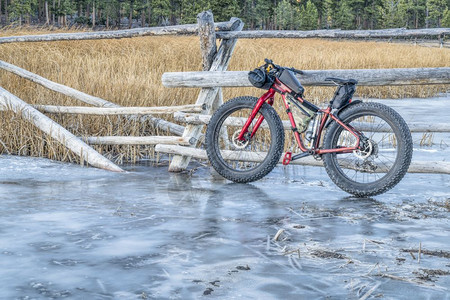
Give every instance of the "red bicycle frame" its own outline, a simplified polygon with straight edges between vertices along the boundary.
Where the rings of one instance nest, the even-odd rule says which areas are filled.
[[[315,136],[318,137],[315,139],[311,149],[309,149],[305,146],[297,129],[295,121],[285,94],[293,92],[276,78],[272,87],[264,94],[260,97],[243,127],[238,137],[238,140],[244,141],[253,137],[264,120],[264,116],[261,114],[258,118],[249,137],[248,136],[248,130],[263,104],[266,102],[272,106],[274,102],[274,97],[276,93],[281,94],[289,119],[297,143],[302,152],[315,155],[319,155],[327,153],[350,153],[359,149],[360,139],[360,134],[352,127],[343,123],[338,117],[331,112],[331,106],[329,105],[326,109],[322,109],[307,101],[300,97],[296,97],[296,100],[316,113],[322,113],[323,116]],[[330,149],[320,149],[322,132],[329,119],[333,120],[352,134],[356,139],[355,145],[352,147],[342,147]]]

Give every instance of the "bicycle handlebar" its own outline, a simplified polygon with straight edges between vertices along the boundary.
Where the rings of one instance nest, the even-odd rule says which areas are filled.
[[[296,69],[292,67],[291,68],[287,68],[292,71],[293,71],[293,72],[301,75],[305,73],[301,70],[297,69]]]
[[[283,71],[281,70],[285,69],[289,70],[293,72],[301,75],[305,73],[304,72],[298,69],[296,69],[292,67],[291,68],[283,67],[279,65],[274,64],[272,60],[270,59],[265,58],[264,61],[267,65],[271,65],[272,67],[278,71]]]

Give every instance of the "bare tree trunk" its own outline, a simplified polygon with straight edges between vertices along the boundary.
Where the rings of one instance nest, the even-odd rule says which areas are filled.
[[[143,8],[141,11],[141,27],[145,27],[145,11]]]
[[[37,14],[38,20],[38,24],[41,24],[43,13],[43,5],[42,0],[38,0],[38,16]]]
[[[122,12],[121,6],[119,1],[118,17],[118,26],[119,30],[121,26]]]
[[[92,27],[94,28],[96,24],[96,15],[95,4],[95,0],[92,5]]]
[[[53,0],[52,7],[53,7],[52,18],[52,23],[54,26],[55,22],[55,12],[56,4],[55,0]]]
[[[9,24],[9,20],[8,5],[8,0],[5,0],[4,2],[5,18],[5,24],[7,25]]]
[[[106,28],[109,29],[109,15],[107,15],[106,18]]]
[[[134,2],[135,1],[131,0],[130,3],[129,19],[129,26],[130,30],[132,28],[133,18],[133,10]]]
[[[147,0],[148,8],[148,23],[150,28],[151,24],[150,26],[151,23],[151,7],[148,2]]]
[[[58,0],[58,25],[61,26],[62,21],[60,13],[61,5],[61,0]]]
[[[44,11],[45,9],[45,18],[46,20],[45,24],[48,25],[49,25],[49,14],[48,5],[48,1],[46,0],[44,6],[45,6]]]

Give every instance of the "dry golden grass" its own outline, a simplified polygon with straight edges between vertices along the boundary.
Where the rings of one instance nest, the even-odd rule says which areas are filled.
[[[49,79],[124,106],[168,106],[194,103],[199,89],[174,89],[164,88],[161,83],[161,76],[164,72],[198,70],[202,69],[198,38],[181,36],[177,37],[149,37],[115,40],[76,41],[41,43],[20,43],[0,45],[0,59],[31,71]],[[304,40],[286,39],[260,39],[256,40],[239,40],[228,70],[251,70],[265,57],[273,59],[276,63],[303,69],[346,69],[369,68],[436,67],[449,66],[450,50],[409,45],[370,42],[332,41],[313,39]],[[63,160],[78,160],[71,153],[61,148],[33,127],[10,113],[1,113],[0,152],[42,156]],[[99,135],[147,135],[155,132],[147,124],[133,123],[119,117],[50,116],[78,136]],[[75,100],[58,94],[6,72],[0,70],[0,85],[30,104],[85,105]],[[446,90],[449,86],[412,86],[408,87],[360,87],[357,92],[360,97],[391,98],[412,97],[427,97]],[[108,156],[120,160],[152,155],[152,147],[109,147],[96,147]],[[306,88],[306,98],[318,103],[327,102],[333,93],[333,88]],[[224,99],[245,95],[261,95],[261,91],[253,88],[224,89]],[[28,34],[42,34],[47,32],[21,28],[0,31],[0,36]]]

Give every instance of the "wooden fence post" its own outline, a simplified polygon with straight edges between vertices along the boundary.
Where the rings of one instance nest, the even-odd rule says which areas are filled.
[[[209,71],[211,67],[212,63],[217,52],[216,39],[214,23],[213,15],[211,11],[205,11],[197,14],[198,33],[200,40],[200,46],[202,59],[203,71]]]
[[[204,68],[209,63],[205,64],[205,60],[209,59],[211,53],[214,52],[215,40],[212,46],[210,42],[211,41],[216,38],[215,32],[207,29],[211,27],[211,22],[213,22],[213,16],[211,11],[201,13],[197,16],[201,43],[205,43],[202,47],[202,58],[204,58]],[[222,40],[221,44],[210,65],[209,71],[226,71],[237,41],[234,37],[233,39]],[[214,108],[221,104],[222,99],[221,88],[217,87],[210,88],[202,88],[195,104],[200,105],[206,104],[206,108],[202,114],[211,114]],[[178,155],[173,157],[172,161],[169,167],[169,171],[174,172],[179,172],[186,169],[190,161],[191,157],[189,156],[180,156]],[[201,125],[187,125],[183,135],[185,137],[195,141],[199,139],[203,126]],[[233,18],[230,20],[234,20],[231,31],[241,31],[244,25],[244,23],[239,19]],[[209,32],[209,36],[206,38],[202,35],[206,32]],[[195,147],[197,143],[195,142],[193,147]]]

